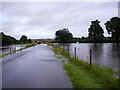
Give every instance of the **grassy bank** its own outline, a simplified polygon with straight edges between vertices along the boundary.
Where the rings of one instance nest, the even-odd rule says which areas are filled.
[[[26,44],[28,45],[23,48],[17,50],[13,52],[0,55],[0,59],[1,58],[8,55],[18,51],[20,51],[27,48],[37,45],[35,44]]]
[[[93,63],[91,67],[89,64],[89,63],[83,61],[78,59],[79,58],[75,59],[75,58],[70,56],[66,51],[58,47],[51,44],[47,44],[53,47],[52,49],[55,54],[59,54],[63,56],[68,59],[68,64],[66,64],[64,65],[65,69],[67,72],[67,73],[71,79],[74,88],[119,88],[119,82],[120,80],[116,78],[113,77],[115,73],[116,72],[111,71],[113,70],[109,68],[101,68],[98,66],[94,64]]]

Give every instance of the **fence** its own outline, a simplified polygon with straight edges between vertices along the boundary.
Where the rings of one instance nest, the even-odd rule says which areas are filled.
[[[3,46],[4,49],[0,49],[2,50],[2,54],[13,53],[17,52],[16,51],[16,50],[24,48],[26,45],[16,45],[12,46]]]
[[[88,49],[73,45],[74,46],[69,46],[56,44],[57,46],[62,48],[66,50],[70,55],[76,58],[79,58],[80,60],[84,60],[84,61],[89,63],[91,66],[93,63],[98,65],[102,67],[107,67],[111,68],[116,71],[118,71],[119,67],[118,68],[119,64],[118,66],[119,63],[118,63],[120,56],[119,57],[120,53],[116,48],[116,51],[113,51],[109,52],[109,50],[107,52],[105,48],[103,48],[103,47],[97,50],[93,48],[92,49],[90,48]],[[111,48],[107,48],[109,49]]]
[[[69,55],[70,53],[70,47],[69,46],[65,47],[63,46],[62,48],[58,43],[56,46],[61,48],[67,51],[68,53]],[[92,64],[92,50],[90,48],[89,53],[89,62],[91,66]],[[75,57],[75,59],[78,58],[77,55],[77,49],[78,48],[74,47],[74,53],[73,57]]]

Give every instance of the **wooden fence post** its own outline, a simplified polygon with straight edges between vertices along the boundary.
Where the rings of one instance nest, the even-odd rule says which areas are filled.
[[[11,46],[10,48],[10,55],[11,53]]]
[[[75,57],[76,60],[76,47],[74,47]]]
[[[90,48],[90,65],[92,65],[92,50]]]
[[[63,44],[63,51],[65,49]]]
[[[68,56],[70,54],[69,51],[69,45],[68,48]]]

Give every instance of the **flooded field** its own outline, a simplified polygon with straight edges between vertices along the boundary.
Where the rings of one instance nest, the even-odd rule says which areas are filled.
[[[64,44],[59,44],[59,46],[60,46],[66,50],[68,51],[68,46],[69,48],[69,53],[73,56],[75,56],[75,46],[76,48],[76,55],[80,60],[84,60],[86,62],[90,62],[90,48],[92,51],[92,63],[96,64],[102,67],[109,67],[116,71],[118,71],[119,67],[117,66],[119,66],[120,52],[120,45],[118,46],[114,45],[116,44],[108,43],[102,43],[95,45],[92,43],[68,43]]]
[[[113,70],[118,72],[119,69],[120,71],[119,67],[120,61],[119,62],[120,56],[120,45],[118,46],[114,45],[116,44],[108,43],[100,43],[96,45],[95,45],[92,43],[67,43],[65,44],[59,44],[60,47],[66,49],[64,50],[68,51],[68,46],[69,48],[69,52],[71,55],[71,56],[75,57],[75,46],[76,48],[76,55],[80,60],[84,60],[86,62],[90,63],[90,48],[92,51],[92,63],[96,64],[102,67],[109,67],[113,69]],[[10,51],[10,49],[15,49],[17,50],[21,48],[23,48],[27,45],[17,45],[13,46],[8,46],[0,47],[1,54],[9,53]]]
[[[5,54],[11,52],[9,51],[14,49],[17,50],[25,47],[27,45],[14,45],[10,46],[4,46],[0,47],[0,54]]]

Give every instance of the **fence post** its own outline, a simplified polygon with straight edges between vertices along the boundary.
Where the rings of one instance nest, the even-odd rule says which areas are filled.
[[[74,47],[75,57],[76,60],[76,47]]]
[[[15,53],[16,51],[16,44],[15,46]]]
[[[11,46],[10,48],[10,55],[11,53]]]
[[[68,56],[69,54],[69,45],[68,47]]]
[[[64,49],[64,44],[63,46],[63,51]]]
[[[92,65],[92,50],[90,48],[90,65]]]

